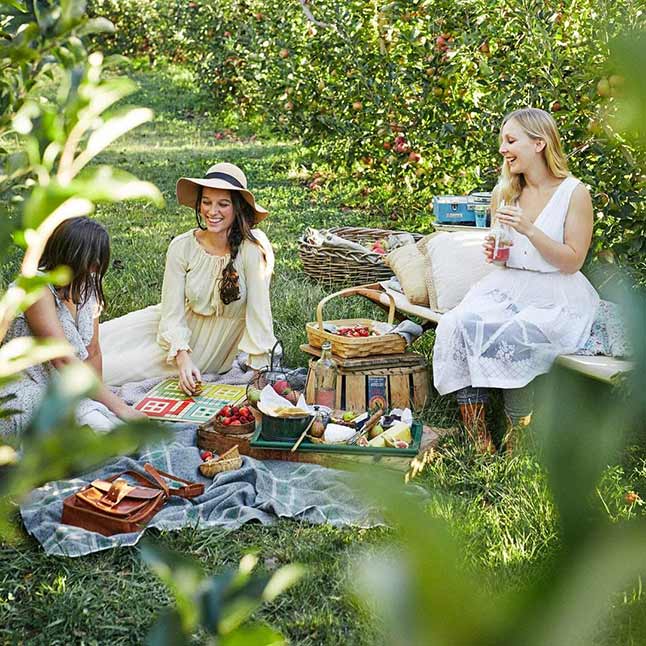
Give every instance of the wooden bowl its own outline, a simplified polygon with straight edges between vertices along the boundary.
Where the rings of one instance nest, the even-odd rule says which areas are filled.
[[[229,435],[245,435],[254,432],[256,425],[255,419],[252,421],[241,424],[233,425],[225,425],[216,418],[213,418],[211,425],[214,430],[222,434]]]

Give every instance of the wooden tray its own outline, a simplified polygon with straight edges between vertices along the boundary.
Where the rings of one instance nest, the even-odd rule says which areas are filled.
[[[407,449],[401,449],[386,447],[377,447],[340,444],[329,444],[313,443],[306,437],[295,453],[301,452],[308,453],[377,456],[400,457],[413,457],[419,453],[423,430],[422,424],[414,420],[411,431],[413,441]],[[279,450],[290,452],[294,442],[286,442],[272,441],[263,439],[261,433],[262,429],[260,426],[253,435],[249,443],[252,448]]]

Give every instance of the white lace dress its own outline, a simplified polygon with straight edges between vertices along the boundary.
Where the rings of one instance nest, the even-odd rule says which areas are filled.
[[[548,372],[557,356],[577,352],[587,341],[599,304],[599,296],[582,273],[566,274],[549,264],[525,236],[514,231],[512,248],[507,266],[491,272],[470,289],[460,304],[442,317],[437,329],[433,358],[434,385],[442,395],[467,387],[521,388],[539,375]],[[558,243],[564,241],[564,225],[572,193],[579,183],[577,179],[569,177],[563,181],[536,220],[535,225]]]
[[[14,416],[0,419],[0,435],[20,434],[30,421],[40,405],[49,383],[55,371],[51,363],[47,362],[26,369],[19,380],[0,388],[0,397],[11,395],[16,397],[6,404],[6,408],[22,411]],[[73,346],[76,357],[83,361],[88,357],[87,347],[92,340],[94,328],[94,319],[97,314],[97,302],[92,298],[78,308],[76,320],[62,301],[54,289],[50,287],[55,300],[57,314],[67,340]],[[76,410],[76,419],[79,424],[86,424],[98,431],[108,431],[119,423],[119,419],[104,405],[89,398],[81,401]],[[12,322],[3,343],[19,337],[33,336],[23,313]]]

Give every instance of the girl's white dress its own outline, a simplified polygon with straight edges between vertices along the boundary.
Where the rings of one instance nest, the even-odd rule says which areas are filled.
[[[0,396],[14,396],[6,407],[21,411],[13,416],[0,418],[0,436],[5,435],[21,434],[37,411],[45,394],[49,384],[56,371],[49,361],[26,369],[19,380],[10,383],[0,389]],[[55,300],[56,313],[66,338],[72,347],[77,358],[84,361],[88,358],[87,348],[92,340],[94,332],[94,319],[99,315],[96,300],[92,298],[78,306],[75,318],[51,285],[50,288]],[[76,422],[82,425],[88,425],[96,431],[105,432],[110,430],[121,422],[104,404],[88,398],[81,400],[75,412]],[[3,342],[6,343],[15,338],[32,336],[32,332],[23,313],[14,319]]]
[[[162,303],[100,324],[100,339],[103,356],[103,378],[107,385],[120,385],[153,377],[177,375],[176,355],[179,350],[189,350],[193,361],[201,372],[222,373],[229,370],[238,351],[249,354],[248,364],[257,369],[267,365],[269,353],[275,342],[269,292],[274,260],[272,248],[265,234],[256,228],[252,232],[262,247],[248,241],[243,242],[233,263],[239,276],[240,299],[227,305],[222,304],[219,290],[223,270],[231,256],[215,256],[208,253],[197,241],[194,229],[174,238],[168,249],[162,291]]]
[[[513,244],[507,266],[491,272],[471,288],[459,305],[442,317],[437,329],[433,358],[434,385],[441,395],[466,387],[521,388],[539,375],[548,372],[557,356],[575,352],[583,346],[589,336],[599,303],[598,293],[581,273],[566,274],[549,264],[525,236],[512,230]],[[557,242],[563,243],[565,221],[572,193],[580,182],[571,176],[563,180],[535,222],[536,226]]]

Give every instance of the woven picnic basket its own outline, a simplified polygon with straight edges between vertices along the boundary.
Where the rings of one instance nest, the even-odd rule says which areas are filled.
[[[315,245],[308,241],[305,233],[299,238],[299,255],[303,265],[304,271],[310,278],[329,286],[344,284],[356,285],[386,280],[393,275],[393,271],[384,263],[382,255],[369,251],[364,252],[340,248]],[[329,228],[329,232],[350,241],[365,245],[369,245],[377,240],[393,234],[403,234],[407,232],[374,228],[346,227]],[[417,241],[423,236],[412,233],[413,238]]]
[[[346,337],[326,331],[323,322],[332,324],[338,327],[348,327],[358,325],[366,326],[371,329],[376,321],[361,318],[323,321],[323,306],[334,297],[347,297],[357,294],[378,293],[361,287],[344,289],[334,293],[322,299],[318,304],[316,313],[317,321],[306,323],[306,330],[309,344],[316,348],[321,348],[324,341],[330,341],[332,345],[332,354],[342,358],[365,357],[376,355],[396,354],[403,353],[406,349],[406,340],[398,334],[388,334],[364,337]],[[389,299],[389,309],[387,322],[392,325],[394,320],[395,310],[395,303],[393,298],[390,294],[386,293]]]
[[[213,477],[217,474],[227,471],[235,470],[241,467],[242,463],[242,459],[239,453],[238,446],[237,444],[217,458],[211,459],[199,465],[199,469],[202,474],[207,477]]]

